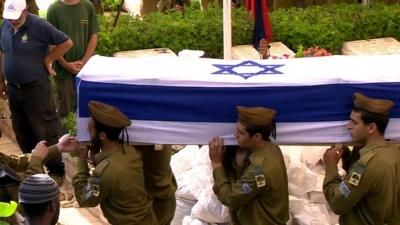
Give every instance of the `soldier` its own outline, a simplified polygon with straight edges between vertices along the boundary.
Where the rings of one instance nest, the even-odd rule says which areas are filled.
[[[78,202],[81,207],[93,207],[100,204],[103,214],[111,224],[148,225],[154,225],[158,223],[152,209],[152,197],[146,192],[143,171],[143,163],[140,153],[133,147],[125,144],[119,138],[120,134],[126,132],[125,128],[131,125],[131,121],[120,111],[112,106],[96,101],[90,101],[88,105],[90,114],[90,118],[88,124],[88,130],[91,136],[92,147],[91,151],[98,152],[95,156],[94,160],[95,168],[90,176],[87,162],[88,156],[88,148],[79,149],[79,159],[77,165],[77,173],[73,179],[73,184],[75,191],[75,196]],[[59,151],[70,152],[74,150],[73,143],[63,143],[58,146]]]
[[[250,162],[249,159],[250,151],[246,149],[239,148],[239,146],[235,145],[225,146],[225,149],[222,163],[225,173],[231,184],[236,183],[243,174],[245,169],[249,166]],[[230,216],[232,225],[236,225],[240,224],[237,216],[237,212],[238,208],[233,207],[229,207]]]
[[[384,135],[389,119],[389,112],[395,103],[389,100],[369,98],[359,93],[353,94],[354,104],[347,127],[352,138],[352,142],[356,145],[365,146],[359,151],[360,157],[356,162],[352,164],[345,178],[342,180],[338,173],[337,164],[341,156],[338,152],[336,148],[331,148],[326,151],[324,155],[324,160],[326,167],[326,173],[323,188],[324,194],[331,208],[336,214],[340,215],[339,224],[344,225],[369,224],[381,224],[394,225],[400,224],[400,208],[398,207],[400,203],[400,160],[398,147],[395,146],[385,141]]]
[[[58,157],[59,154],[57,150],[48,151],[45,141],[42,141],[37,144],[35,148],[31,154],[24,154],[20,156],[8,156],[0,152],[0,201],[9,201],[11,200],[18,201],[18,188],[21,181],[25,178],[34,174],[44,173],[43,164],[47,161],[53,158]]]
[[[177,188],[177,184],[174,175],[170,166],[172,151],[172,145],[139,145],[134,147],[141,152],[143,159],[143,166],[146,190],[153,199],[153,204],[152,206],[159,225],[169,225],[171,222],[174,216],[176,205],[175,193]]]
[[[237,106],[238,120],[235,135],[240,148],[248,149],[252,152],[249,156],[250,164],[244,169],[243,173],[237,181],[231,184],[223,168],[222,164],[224,152],[223,144],[223,140],[219,138],[215,138],[209,143],[210,149],[209,153],[213,168],[214,185],[213,189],[220,201],[231,209],[236,209],[236,215],[231,216],[237,218],[237,224],[267,225],[274,224],[286,224],[289,218],[288,183],[284,159],[279,147],[270,141],[269,136],[274,132],[275,126],[273,120],[277,111],[271,109],[259,107],[245,107]]]

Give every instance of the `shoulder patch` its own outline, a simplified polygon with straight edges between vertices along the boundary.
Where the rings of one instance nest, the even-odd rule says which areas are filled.
[[[243,183],[242,186],[242,191],[246,194],[248,194],[252,192],[252,189],[248,183]]]
[[[339,185],[339,189],[342,194],[347,198],[348,198],[351,193],[351,190],[350,189],[344,181],[342,181]]]
[[[365,166],[357,162],[358,163],[354,163],[349,172],[349,178],[348,183],[354,185],[354,186],[358,186],[363,174],[365,171]]]
[[[86,188],[86,200],[87,200],[93,197],[98,197],[100,194],[100,177],[98,176],[92,176],[89,180],[88,184]]]
[[[106,159],[106,160],[101,161],[98,165],[97,164],[94,170],[93,173],[94,176],[101,176],[104,171],[108,166],[110,163],[110,161]]]
[[[259,175],[255,175],[255,179],[257,188],[264,187],[266,184],[265,176],[262,174],[257,174]]]

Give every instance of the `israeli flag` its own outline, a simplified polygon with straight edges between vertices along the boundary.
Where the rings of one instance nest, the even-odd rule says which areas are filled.
[[[351,110],[353,93],[358,92],[374,98],[390,99],[396,103],[391,112],[389,125],[386,131],[385,138],[400,140],[400,71],[398,67],[400,55],[384,55],[382,56],[339,56],[268,60],[253,60],[249,61],[163,57],[136,58],[132,59],[96,56],[92,57],[79,74],[77,82],[78,98],[78,138],[82,141],[91,140],[86,128],[89,115],[87,105],[90,100],[97,100],[117,107],[132,120],[132,124],[128,129],[130,140],[137,142],[165,144],[206,144],[212,137],[222,136],[228,144],[235,144],[234,133],[237,119],[236,106],[261,106],[276,109],[277,135],[275,142],[283,144],[321,144],[347,142],[351,140],[346,127]]]

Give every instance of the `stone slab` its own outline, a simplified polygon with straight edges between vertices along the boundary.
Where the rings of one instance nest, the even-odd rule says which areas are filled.
[[[375,55],[396,54],[400,54],[400,42],[395,39],[391,37],[387,37],[389,38],[382,38],[366,40],[359,40],[347,42],[343,44],[342,51],[342,55]]]
[[[260,59],[260,56],[258,52],[253,46],[254,45],[240,45],[238,46],[234,46],[232,49],[232,59]],[[270,51],[271,57],[274,56],[279,58],[286,54],[290,57],[288,58],[293,58],[295,55],[295,53],[285,45],[281,42],[271,42],[270,45]]]
[[[173,51],[168,48],[156,48],[154,49],[146,49],[138,50],[124,51],[118,52],[114,54],[114,57],[133,58],[143,57],[156,56],[164,56],[177,57],[177,56]]]
[[[253,46],[254,45],[238,45],[240,46],[236,46],[232,47],[232,59],[260,59],[260,56],[258,52]]]
[[[276,57],[281,57],[286,54],[287,54],[289,58],[293,58],[295,57],[295,53],[284,44],[281,42],[271,42],[270,45],[270,51],[271,57],[275,56]]]

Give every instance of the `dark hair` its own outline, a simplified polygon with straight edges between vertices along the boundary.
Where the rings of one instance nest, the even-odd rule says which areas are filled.
[[[225,146],[224,156],[222,162],[222,164],[226,174],[231,176],[235,174],[235,170],[232,164],[236,157],[236,153],[239,147],[238,145],[229,145]]]
[[[43,216],[50,206],[52,202],[53,201],[47,201],[47,202],[35,204],[21,203],[20,203],[22,206],[25,213],[28,218],[40,218]]]
[[[370,112],[363,109],[357,107],[353,107],[352,111],[361,113],[361,119],[364,123],[365,124],[369,125],[367,124],[375,123],[377,127],[379,132],[383,135],[384,134],[389,121],[389,116],[387,115],[379,114]]]
[[[250,137],[254,136],[255,134],[260,133],[262,136],[263,140],[268,141],[271,134],[275,139],[276,135],[276,125],[274,121],[266,125],[262,126],[255,126],[250,124],[243,120],[239,120],[240,123],[244,125],[247,132],[249,133]]]
[[[95,123],[94,125],[97,133],[103,132],[107,134],[107,138],[110,140],[119,140],[119,137],[123,129],[124,128],[113,128],[105,125],[97,121],[98,120],[93,119]]]

